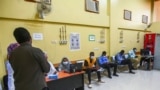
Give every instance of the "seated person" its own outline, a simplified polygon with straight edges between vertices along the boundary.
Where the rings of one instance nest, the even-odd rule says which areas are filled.
[[[142,50],[141,51],[141,56],[142,54],[140,61],[140,67],[142,67],[142,62],[145,61],[147,62],[147,70],[151,69],[150,68],[150,64],[152,60],[150,59],[152,58],[147,56],[151,56],[151,52],[149,48],[147,48]]]
[[[60,72],[61,70],[66,72],[70,72],[70,64],[71,64],[67,57],[63,57],[60,64],[58,68]]]
[[[86,59],[84,63],[84,67],[86,71],[86,72],[88,75],[88,80],[89,82],[88,87],[91,88],[92,88],[91,83],[91,72],[96,71],[97,72],[98,82],[104,83],[103,82],[102,80],[101,82],[101,78],[100,71],[99,72],[97,67],[95,67],[96,65],[96,58],[94,56],[94,52],[90,52],[89,56],[90,57]]]
[[[115,63],[110,63],[106,55],[106,51],[103,51],[101,56],[99,58],[99,65],[102,67],[107,69],[108,73],[108,77],[111,78],[112,78],[110,68],[113,67],[114,67],[113,77],[114,76],[118,76],[117,73],[117,64]]]
[[[136,57],[136,53],[137,49],[136,48],[132,48],[134,49],[130,50],[128,54],[130,59],[131,59],[131,61],[133,64],[133,69],[137,69],[139,67],[137,66],[139,62],[138,57],[137,55]]]
[[[122,50],[120,52],[116,54],[115,58],[116,62],[117,63],[121,65],[126,65],[127,64],[129,69],[129,73],[135,74],[136,73],[132,71],[133,65],[132,67],[132,63],[130,59],[126,59],[124,55],[124,52],[126,51]]]
[[[48,62],[50,65],[50,70],[47,74],[47,76],[54,75],[52,74],[57,74],[57,71],[54,66],[52,62],[48,60],[48,56],[46,52],[45,55],[45,56],[48,61]]]

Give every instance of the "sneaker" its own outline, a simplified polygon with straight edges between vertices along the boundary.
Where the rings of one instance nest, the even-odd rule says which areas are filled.
[[[96,81],[99,83],[106,83],[104,81],[100,80]]]
[[[92,88],[92,85],[90,84],[87,86],[90,88]]]
[[[131,71],[128,73],[135,74],[135,72]]]
[[[118,76],[116,77],[120,76],[117,74],[113,74],[113,76]]]

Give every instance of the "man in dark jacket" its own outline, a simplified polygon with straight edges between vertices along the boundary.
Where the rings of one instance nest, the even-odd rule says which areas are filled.
[[[15,29],[13,33],[16,40],[20,45],[20,46],[13,51],[10,56],[9,61],[10,62],[12,67],[14,71],[14,75],[15,83],[14,81],[15,86],[15,90],[44,90],[47,86],[45,79],[45,73],[49,72],[50,68],[50,66],[45,57],[44,54],[41,49],[33,47],[32,46],[31,44],[32,42],[30,34],[26,29],[22,27],[19,27]]]

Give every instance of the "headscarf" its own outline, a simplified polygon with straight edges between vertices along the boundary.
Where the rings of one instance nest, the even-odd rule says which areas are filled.
[[[12,43],[8,46],[7,50],[7,54],[10,55],[13,50],[14,50],[19,46],[21,46],[17,43]]]
[[[61,61],[61,65],[62,69],[69,69],[70,67],[70,62],[68,58],[67,57],[63,57]],[[63,64],[65,58],[66,59],[68,60],[68,64],[66,65]]]

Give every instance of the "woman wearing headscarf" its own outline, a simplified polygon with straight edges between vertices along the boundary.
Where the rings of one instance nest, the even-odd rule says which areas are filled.
[[[8,90],[15,90],[14,81],[13,74],[14,72],[12,68],[10,63],[9,62],[9,58],[12,51],[13,53],[13,49],[14,50],[20,45],[17,43],[12,43],[8,46],[7,51],[7,57],[6,66],[8,77]]]
[[[60,64],[58,68],[60,72],[62,70],[68,72],[70,71],[70,64],[71,64],[67,57],[63,57]]]

